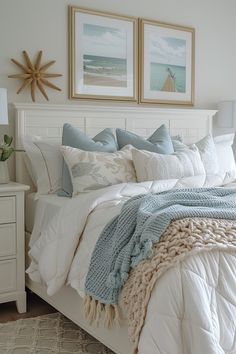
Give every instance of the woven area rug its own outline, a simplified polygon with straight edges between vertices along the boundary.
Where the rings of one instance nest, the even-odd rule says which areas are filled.
[[[114,354],[114,353],[88,334],[62,315],[59,313],[52,314],[9,322],[4,324],[0,324],[0,354],[75,354]]]

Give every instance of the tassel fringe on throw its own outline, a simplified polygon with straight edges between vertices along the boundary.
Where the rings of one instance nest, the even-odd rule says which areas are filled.
[[[96,300],[90,296],[86,296],[84,300],[84,310],[86,319],[89,321],[90,325],[93,324],[98,327],[102,315],[104,312],[104,326],[109,329],[111,329],[114,325],[116,326],[120,326],[121,316],[119,310],[118,305],[108,304],[103,304]]]

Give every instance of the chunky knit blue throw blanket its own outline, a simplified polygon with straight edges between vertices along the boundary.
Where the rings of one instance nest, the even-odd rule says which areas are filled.
[[[99,238],[93,252],[86,280],[85,289],[86,294],[104,304],[117,304],[119,294],[124,284],[128,277],[130,269],[135,266],[141,261],[152,256],[152,248],[153,244],[158,242],[162,234],[173,220],[191,217],[216,218],[236,220],[236,189],[215,188],[205,189],[201,188],[199,189],[172,190],[156,194],[152,194],[140,195],[129,200],[124,204],[120,214],[111,221],[105,228]]]

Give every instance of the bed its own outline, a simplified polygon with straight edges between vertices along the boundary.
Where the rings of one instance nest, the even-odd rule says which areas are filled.
[[[64,106],[58,105],[46,105],[16,104],[16,140],[17,148],[22,148],[22,140],[27,135],[39,135],[48,139],[57,139],[61,137],[63,124],[66,122],[70,123],[78,127],[87,133],[93,135],[102,129],[108,126],[113,128],[118,127],[132,131],[146,137],[152,133],[156,128],[163,123],[167,125],[172,135],[181,135],[185,143],[193,143],[212,132],[212,120],[216,112],[211,110],[167,109],[163,108],[127,107],[117,106],[103,107],[79,105],[81,106],[69,105]],[[27,275],[26,280],[26,284],[29,289],[38,295],[86,331],[103,343],[117,354],[131,354],[133,349],[129,341],[126,320],[122,321],[120,328],[109,330],[101,326],[97,327],[90,325],[84,316],[83,305],[83,299],[79,295],[77,291],[70,286],[63,285],[52,297],[48,295],[46,287],[39,283],[32,281]],[[35,202],[33,194],[27,196],[26,209],[27,220],[26,237],[26,250],[28,250],[28,244],[32,236],[33,222],[34,217],[33,212],[36,203],[41,203],[41,210],[50,210],[52,218],[62,209],[73,210],[73,202],[68,202],[66,207],[63,198],[52,196],[41,198]],[[30,181],[23,161],[23,157],[19,155],[16,161],[16,177],[18,182],[26,183],[30,184]],[[130,197],[134,192],[122,187],[122,196]],[[144,187],[154,191],[158,191],[158,185],[146,185]],[[97,213],[96,219],[103,212],[102,208]],[[38,215],[35,222],[41,219]],[[144,354],[152,353],[151,349]],[[48,222],[44,217],[45,226]],[[135,194],[142,193],[135,190]],[[25,261],[29,265],[29,258]],[[119,188],[116,193],[121,193]],[[149,312],[148,316],[152,316]],[[163,284],[165,280],[163,277]]]

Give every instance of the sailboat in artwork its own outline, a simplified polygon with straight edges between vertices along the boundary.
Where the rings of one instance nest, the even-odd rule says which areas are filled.
[[[177,92],[176,83],[176,79],[175,75],[171,70],[170,68],[167,68],[168,75],[162,88],[161,91],[170,92]]]

